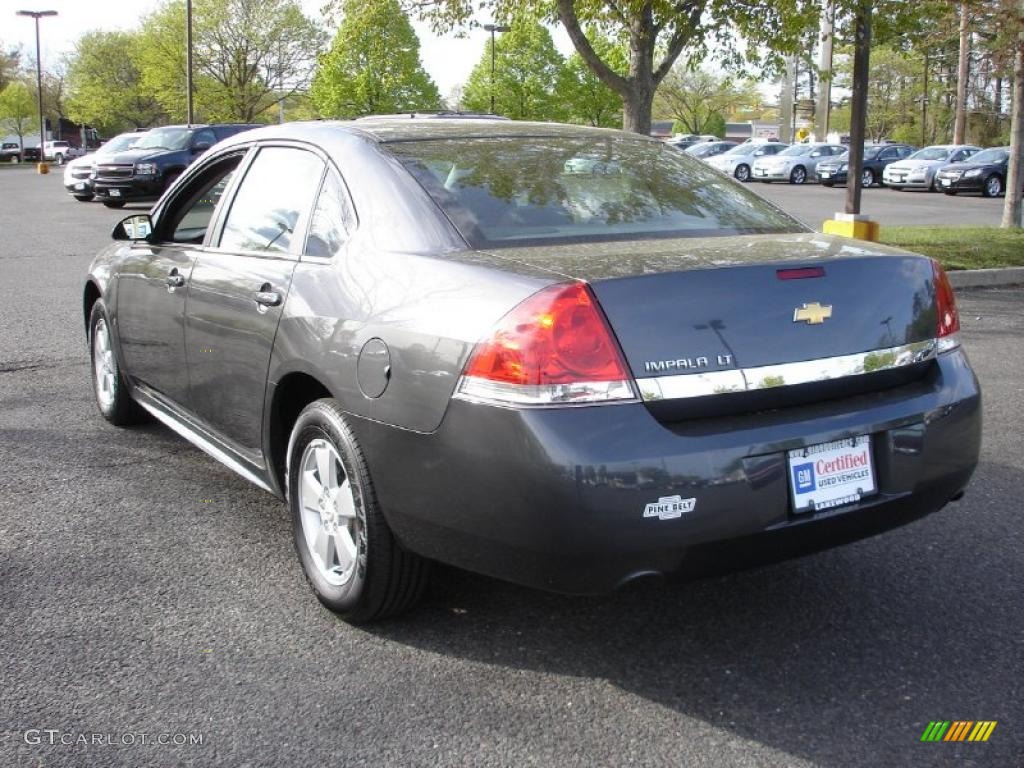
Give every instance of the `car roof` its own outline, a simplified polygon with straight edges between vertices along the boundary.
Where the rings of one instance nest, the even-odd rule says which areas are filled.
[[[230,136],[221,142],[221,146],[231,146],[255,140],[277,140],[316,141],[327,144],[354,138],[358,138],[380,144],[434,140],[500,138],[611,138],[662,143],[656,139],[612,129],[542,122],[513,121],[490,118],[464,118],[424,119],[404,117],[351,121],[302,121],[262,126]]]

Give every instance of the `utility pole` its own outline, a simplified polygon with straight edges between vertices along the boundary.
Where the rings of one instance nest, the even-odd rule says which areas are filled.
[[[866,119],[868,88],[870,73],[871,20],[872,8],[871,0],[860,0],[856,9],[852,92],[851,103],[851,125],[845,210],[846,214],[860,214],[862,185],[863,154],[866,129]]]
[[[186,121],[188,125],[192,125],[194,121],[193,82],[193,52],[192,29],[192,0],[186,0],[186,78],[187,100],[187,116]]]
[[[826,141],[829,128],[833,60],[834,4],[833,0],[823,0],[820,28],[819,73],[819,86],[817,103],[815,113],[815,140],[819,142]]]
[[[967,92],[969,73],[970,38],[969,23],[969,13],[967,1],[963,0],[960,5],[959,48],[957,95],[954,129],[954,144],[961,144],[965,143],[967,109]]]
[[[507,32],[510,28],[504,25],[490,23],[484,25],[484,29],[490,33],[491,37],[491,59],[490,82],[490,110],[491,114],[495,114],[495,32]]]
[[[779,141],[786,143],[791,143],[793,139],[792,126],[793,114],[795,106],[794,97],[797,64],[795,55],[785,57],[785,73],[781,85],[779,103]]]
[[[40,11],[18,10],[15,15],[30,17],[34,19],[35,29],[37,72],[37,91],[38,113],[40,137],[38,171],[43,174],[48,172],[45,162],[45,125],[43,111],[43,98],[41,74],[42,68],[39,22],[39,18],[59,15],[53,10]]]

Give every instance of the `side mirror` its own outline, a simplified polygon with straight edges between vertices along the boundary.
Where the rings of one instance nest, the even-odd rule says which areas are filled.
[[[152,220],[148,214],[136,214],[128,217],[119,222],[114,228],[112,232],[112,239],[120,241],[149,241],[152,231]]]
[[[209,149],[213,145],[209,142],[201,141],[192,146],[191,151],[194,154],[198,154],[204,152]]]

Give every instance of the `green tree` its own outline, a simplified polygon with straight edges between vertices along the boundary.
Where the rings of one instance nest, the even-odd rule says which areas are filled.
[[[20,148],[24,149],[24,138],[30,131],[38,129],[37,114],[37,104],[31,89],[24,83],[20,81],[12,81],[0,93],[0,125],[6,130],[18,136]]]
[[[343,7],[343,19],[329,51],[321,56],[310,91],[311,100],[322,116],[339,117],[353,117],[376,113],[440,109],[440,97],[436,86],[422,67],[419,52],[419,41],[407,17],[396,0],[348,0]]]
[[[67,78],[70,95],[67,103],[68,115],[72,120],[98,128],[102,133],[109,135],[136,127],[149,127],[165,118],[164,109],[153,93],[143,85],[139,56],[140,34],[133,32],[96,30],[86,33],[78,39],[68,70]]]
[[[715,129],[724,131],[724,116],[739,110],[752,110],[761,100],[755,84],[748,80],[735,81],[729,76],[677,66],[666,77],[659,88],[655,104],[658,112],[681,123],[685,133],[719,135]]]
[[[7,48],[4,44],[0,43],[0,92],[16,78],[20,69],[20,61],[21,53],[19,48]]]
[[[518,120],[555,120],[563,114],[562,95],[556,93],[556,86],[564,61],[554,44],[549,31],[534,18],[524,15],[511,22],[509,31],[501,34],[494,42],[494,79],[492,88],[491,73],[492,53],[490,40],[487,41],[483,55],[471,72],[464,89],[462,100],[467,109],[485,112],[490,112],[493,93],[496,113]]]
[[[278,101],[306,87],[324,35],[315,23],[304,15],[297,0],[193,0],[194,99],[197,119],[253,121],[276,107]],[[151,92],[174,120],[183,120],[186,112],[186,65],[182,42],[185,38],[185,3],[181,0],[169,0],[143,22],[138,51],[143,86]]]
[[[578,53],[573,53],[566,61],[560,72],[556,91],[565,111],[564,118],[571,122],[603,127],[621,127],[623,106],[621,97],[598,78]],[[628,68],[626,53],[622,46],[615,43],[596,30],[587,30],[588,36],[593,42],[596,51],[622,75]]]
[[[800,48],[803,31],[816,23],[820,4],[814,0],[776,0],[772,3],[727,0],[489,0],[403,0],[431,20],[437,31],[471,23],[474,13],[484,9],[494,18],[505,21],[530,14],[562,23],[581,58],[598,78],[622,98],[625,129],[649,134],[655,91],[684,50],[690,58],[701,58],[712,44],[730,58],[738,61],[744,55],[756,60],[775,59],[771,49],[795,52]],[[596,47],[588,29],[626,43],[627,68],[623,74]]]

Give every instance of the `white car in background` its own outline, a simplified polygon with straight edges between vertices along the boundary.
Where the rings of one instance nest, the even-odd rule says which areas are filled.
[[[938,191],[936,184],[936,173],[942,166],[967,160],[982,149],[972,145],[933,145],[919,150],[905,159],[891,164],[884,169],[882,178],[885,185],[895,190],[901,190],[905,188],[925,189],[931,191]]]
[[[63,178],[64,189],[77,200],[81,202],[90,202],[94,197],[92,182],[92,175],[97,161],[130,148],[139,140],[146,135],[146,130],[120,134],[108,140],[98,149],[94,153],[71,160],[65,167]]]
[[[772,157],[790,146],[780,142],[745,142],[724,153],[704,160],[707,164],[725,173],[733,176],[742,183],[750,180],[752,167],[757,158]]]
[[[752,169],[752,180],[768,183],[774,181],[787,181],[792,184],[803,184],[809,179],[814,179],[817,164],[826,159],[843,154],[848,150],[847,146],[822,143],[808,143],[804,144],[795,144],[770,157],[761,157],[755,160]]]

